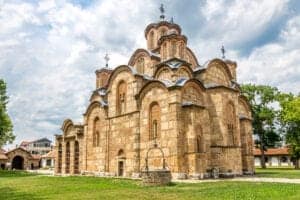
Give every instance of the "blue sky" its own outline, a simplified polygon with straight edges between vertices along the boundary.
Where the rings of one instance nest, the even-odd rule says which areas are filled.
[[[300,93],[300,1],[296,0],[214,0],[192,0],[188,1],[176,0],[153,1],[149,0],[87,0],[0,0],[0,77],[5,79],[8,85],[8,93],[10,97],[9,113],[14,123],[14,132],[17,137],[15,143],[25,140],[31,140],[46,136],[52,140],[54,134],[60,134],[60,128],[64,118],[71,118],[77,122],[81,122],[82,116],[88,104],[89,97],[95,86],[94,71],[104,66],[104,56],[107,51],[111,56],[110,65],[112,67],[127,63],[130,56],[136,48],[145,47],[144,30],[148,23],[158,21],[160,2],[165,4],[167,20],[174,16],[174,21],[182,27],[184,33],[188,38],[188,44],[197,56],[201,65],[210,59],[221,56],[220,47],[225,44],[227,58],[238,62],[238,81],[244,83],[269,84],[287,92]]]

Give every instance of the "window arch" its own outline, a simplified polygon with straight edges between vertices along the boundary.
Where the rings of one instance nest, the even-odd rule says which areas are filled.
[[[234,106],[232,102],[228,102],[226,106],[225,113],[226,119],[226,123],[228,139],[228,145],[235,145],[235,128],[236,130],[235,123],[235,110]]]
[[[144,71],[145,61],[144,57],[140,57],[137,61],[137,70],[139,73],[144,74]]]
[[[154,140],[159,138],[160,136],[160,124],[161,112],[160,107],[157,102],[155,102],[150,105],[149,125],[150,125],[149,131],[150,129],[149,138],[150,140]]]
[[[162,58],[164,61],[167,57],[167,45],[168,44],[164,43],[162,49]]]
[[[154,48],[154,33],[152,30],[149,35],[149,46],[150,48]]]
[[[120,81],[119,85],[118,83],[117,92],[117,113],[120,114],[124,114],[126,109],[126,97],[127,89],[127,85],[125,81]]]
[[[202,129],[201,125],[197,125],[195,130],[196,134],[195,141],[196,142],[195,146],[195,150],[197,153],[201,153],[205,152],[205,145]]]
[[[171,44],[171,46],[170,55],[171,53],[170,57],[175,57],[177,50],[177,48],[176,41],[172,41]]]
[[[188,86],[184,87],[182,95],[182,103],[190,103],[198,105],[204,105],[204,98],[202,93],[198,88],[193,85],[186,85]]]
[[[100,136],[99,131],[100,125],[100,121],[98,117],[97,116],[94,120],[93,127],[93,147],[95,147],[99,146]]]
[[[179,48],[179,57],[182,59],[184,59],[184,51],[185,47],[184,49],[184,44],[185,43],[181,42]]]

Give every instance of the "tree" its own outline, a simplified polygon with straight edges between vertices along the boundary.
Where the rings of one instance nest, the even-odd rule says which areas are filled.
[[[286,142],[288,145],[291,156],[295,161],[295,168],[299,170],[300,150],[300,96],[296,97],[291,94],[283,94],[280,99],[280,103],[282,108],[280,114],[282,122],[282,126],[283,126],[286,132]]]
[[[12,143],[15,138],[15,137],[13,134],[13,126],[9,116],[7,113],[7,109],[8,97],[6,94],[6,82],[5,84],[4,80],[0,79],[0,147],[7,143]]]
[[[261,153],[261,164],[262,168],[266,168],[265,161],[265,152],[269,146],[270,147],[275,146],[276,142],[280,141],[280,137],[276,130],[276,124],[275,126],[276,120],[277,112],[272,105],[277,101],[277,97],[279,93],[278,89],[274,87],[262,85],[245,84],[241,86],[242,94],[248,98],[251,108],[253,119],[253,133],[258,136],[257,145],[259,146]]]

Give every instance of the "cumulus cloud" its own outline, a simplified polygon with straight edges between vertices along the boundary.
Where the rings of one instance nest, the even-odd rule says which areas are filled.
[[[104,65],[103,57],[107,51],[111,55],[110,66],[114,66],[127,63],[130,55],[135,49],[146,46],[143,31],[147,24],[158,20],[159,15],[158,10],[160,1],[117,0],[87,1],[83,4],[73,3],[78,1],[56,0],[30,1],[12,0],[1,0],[0,8],[0,76],[8,82],[8,92],[10,97],[9,112],[14,123],[14,131],[17,136],[16,144],[23,140],[30,140],[46,136],[53,140],[53,135],[60,133],[60,126],[65,118],[71,118],[75,121],[80,121],[88,103],[89,97],[95,86],[94,71]],[[298,92],[300,72],[297,68],[299,51],[299,13],[290,11],[291,3],[285,0],[263,1],[227,1],[223,0],[209,1],[192,1],[184,6],[181,0],[165,1],[168,19],[172,14],[182,27],[184,32],[189,38],[189,44],[198,56],[200,63],[204,63],[209,58],[220,57],[220,47],[223,43],[227,49],[227,57],[235,59],[239,64],[240,82],[250,82],[275,85],[286,91]],[[284,25],[273,40],[262,43],[257,42],[267,32],[273,29],[279,23]],[[182,12],[182,6],[194,12]],[[242,53],[245,48],[250,50],[248,54]],[[268,74],[272,70],[272,77]]]

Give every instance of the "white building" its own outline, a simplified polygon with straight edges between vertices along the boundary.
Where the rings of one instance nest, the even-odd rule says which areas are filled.
[[[41,157],[41,168],[54,168],[54,164],[55,160],[53,151],[51,151]]]
[[[289,155],[288,148],[284,147],[280,148],[270,148],[266,151],[265,152],[265,158],[266,166],[274,166],[278,167],[283,166],[293,166],[293,163],[291,159],[291,156]],[[255,160],[254,158],[255,164],[255,166],[261,166],[261,153],[260,149],[254,149],[254,154]]]

